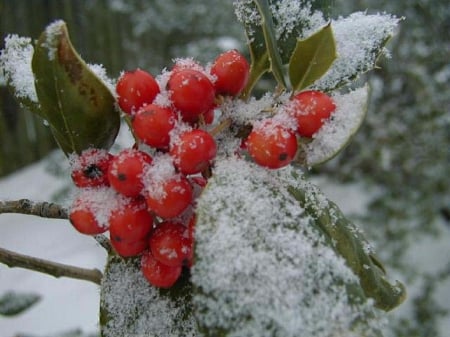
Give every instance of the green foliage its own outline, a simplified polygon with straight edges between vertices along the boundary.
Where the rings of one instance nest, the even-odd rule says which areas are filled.
[[[118,132],[120,124],[119,113],[115,108],[115,99],[110,91],[105,85],[89,68],[76,52],[69,39],[66,25],[61,22],[56,22],[47,28],[40,37],[35,48],[32,61],[32,68],[35,79],[36,91],[39,101],[39,115],[49,123],[53,134],[60,147],[66,155],[74,152],[79,153],[86,148],[93,147],[110,149]]]
[[[289,63],[289,78],[294,92],[300,91],[314,83],[315,81],[323,76],[337,57],[334,37],[332,32],[331,23],[330,23],[306,39],[298,40],[295,48],[292,53]]]

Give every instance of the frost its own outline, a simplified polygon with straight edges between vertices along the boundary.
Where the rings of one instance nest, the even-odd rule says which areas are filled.
[[[226,336],[282,336],[286,337],[293,336],[361,336],[363,328],[366,336],[372,336],[371,329],[366,326],[359,329],[356,322],[363,317],[365,311],[371,311],[371,302],[359,305],[351,303],[345,284],[357,284],[357,278],[346,265],[343,259],[337,256],[332,249],[325,245],[321,236],[314,228],[313,221],[297,201],[285,192],[286,183],[295,184],[291,168],[270,171],[239,159],[231,158],[222,160],[217,165],[213,177],[198,201],[198,222],[196,226],[196,262],[192,271],[192,281],[198,290],[193,299],[199,324],[208,330],[208,336],[216,336],[222,331],[227,331]]]
[[[111,337],[136,336],[169,337],[174,336],[197,337],[195,323],[187,308],[189,304],[189,289],[181,289],[180,293],[186,294],[176,300],[171,298],[167,292],[151,286],[141,273],[138,263],[134,260],[126,260],[116,257],[117,261],[109,264],[102,285],[102,313],[105,324],[101,335]]]
[[[65,26],[65,22],[61,20],[57,20],[47,26],[45,30],[46,35],[46,39],[42,46],[48,49],[48,58],[50,61],[54,60],[57,52],[58,46],[58,39],[61,34],[61,29]]]
[[[88,64],[89,69],[98,77],[114,96],[116,92],[115,88],[115,84],[113,80],[108,76],[106,70],[102,64]]]
[[[330,120],[326,121],[319,131],[313,135],[313,141],[303,146],[306,153],[306,163],[310,166],[316,165],[329,159],[339,152],[349,141],[352,136],[358,129],[365,117],[366,107],[368,96],[368,87],[366,86],[345,94],[337,94],[333,96],[336,105],[336,109]]]
[[[5,47],[0,53],[0,78],[2,78],[1,82],[5,82],[12,86],[17,97],[23,99],[36,103],[38,102],[38,100],[34,84],[34,77],[32,72],[31,63],[34,49],[31,43],[31,39],[27,37],[21,37],[17,35],[8,35],[5,39]]]
[[[382,14],[368,15],[362,12],[356,12],[345,18],[340,18],[332,22],[332,27],[335,37],[338,57],[333,64],[329,71],[318,81],[314,84],[314,88],[323,89],[333,88],[340,84],[349,82],[355,78],[358,74],[365,72],[373,68],[378,57],[380,47],[393,35],[399,19],[387,14]]]

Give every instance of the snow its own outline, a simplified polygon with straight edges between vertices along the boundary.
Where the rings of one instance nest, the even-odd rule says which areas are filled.
[[[292,177],[291,167],[273,172],[241,159],[229,158],[217,163],[213,176],[198,202],[198,222],[196,226],[196,261],[192,273],[192,280],[199,292],[193,299],[195,307],[201,314],[197,316],[199,323],[213,334],[224,329],[231,332],[226,336],[253,336],[257,337],[272,336],[336,336],[343,333],[347,336],[359,336],[362,328],[371,335],[370,325],[363,327],[354,326],[355,319],[363,312],[372,312],[371,301],[361,305],[350,304],[345,285],[359,282],[356,277],[346,265],[343,259],[339,257],[327,246],[312,224],[312,219],[292,196],[286,192],[286,182],[294,187],[298,181]],[[382,323],[374,319],[375,325]]]
[[[41,300],[29,310],[22,314],[11,318],[1,318],[0,323],[0,330],[5,337],[15,336],[18,332],[29,335],[49,335],[64,331],[81,328],[86,332],[94,332],[98,330],[99,287],[93,283],[65,278],[57,279],[47,275],[17,268],[9,268],[0,263],[0,295],[10,290],[25,293],[35,292],[42,296]],[[68,221],[64,220],[47,219],[19,214],[0,214],[0,246],[13,251],[79,267],[103,269],[106,257],[105,251],[90,237],[82,235],[75,231]],[[21,198],[26,198],[36,201],[50,201],[55,193],[67,185],[67,180],[56,178],[47,171],[48,162],[42,161],[21,170],[0,180],[0,200],[13,200]],[[67,200],[63,204],[67,204],[71,201]]]
[[[5,82],[10,84],[14,89],[17,97],[30,100],[32,102],[38,102],[37,96],[34,85],[34,78],[31,66],[31,62],[34,49],[31,43],[31,38],[14,35],[8,35],[5,39],[5,46],[0,53],[0,82]]]

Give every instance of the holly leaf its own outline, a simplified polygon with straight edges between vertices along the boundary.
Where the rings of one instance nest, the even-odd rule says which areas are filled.
[[[289,77],[294,92],[299,91],[307,87],[324,75],[337,57],[336,52],[335,43],[331,26],[331,22],[321,29],[307,38],[302,40],[299,39],[291,55],[289,63]]]
[[[196,336],[196,327],[192,313],[191,302],[192,286],[189,280],[189,273],[185,270],[181,277],[174,286],[169,289],[161,289],[151,286],[143,276],[140,269],[140,258],[122,258],[116,255],[110,255],[108,259],[101,285],[100,308],[100,324],[102,337],[137,336],[152,336],[156,337],[177,336]]]
[[[68,155],[74,152],[79,153],[87,148],[92,147],[109,149],[112,145],[120,127],[120,118],[119,113],[115,108],[115,100],[112,93],[100,78],[95,75],[74,49],[69,38],[66,24],[60,20],[47,27],[38,40],[34,52],[32,60],[32,68],[35,79],[35,86],[40,108],[40,115],[46,119],[57,142],[64,153]]]
[[[375,68],[377,60],[385,51],[384,47],[394,33],[400,19],[387,14],[378,14],[370,15],[366,13],[356,12],[345,18],[340,18],[331,22],[333,29],[338,57],[333,63],[328,72],[321,78],[313,84],[313,88],[324,91],[330,91],[336,88],[347,84],[353,81],[363,74]]]
[[[38,302],[41,298],[41,296],[33,293],[19,293],[10,291],[4,294],[0,297],[0,316],[14,316],[19,314],[27,310]]]
[[[281,170],[268,170],[242,159],[222,158],[216,163],[215,171],[198,201],[197,212],[198,217],[195,232],[195,263],[192,273],[194,288],[193,304],[199,328],[204,336],[333,336],[339,330],[343,335],[366,336],[376,336],[371,327],[376,319],[376,312],[367,299],[355,275],[342,257],[335,250],[305,206],[291,194],[288,187],[298,180],[291,175],[292,166]]]
[[[399,281],[392,285],[386,278],[386,274],[385,269],[382,264],[378,259],[360,230],[344,216],[336,204],[328,200],[320,193],[318,189],[309,185],[304,179],[300,178],[296,185],[293,185],[288,188],[291,195],[295,197],[313,219],[316,227],[321,231],[336,252],[345,259],[346,263],[358,277],[362,288],[367,298],[372,298],[375,302],[376,307],[385,311],[389,311],[400,305],[406,299],[406,291],[404,286]]]

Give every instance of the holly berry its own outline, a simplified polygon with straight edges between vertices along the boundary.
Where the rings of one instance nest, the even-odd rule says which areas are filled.
[[[80,155],[71,155],[70,159],[71,173],[71,177],[74,183],[78,187],[92,187],[109,185],[107,176],[107,172],[110,162],[113,157],[107,150],[94,148],[85,149]]]
[[[121,206],[110,213],[109,222],[110,237],[118,242],[127,242],[129,243],[143,240],[147,237],[151,230],[153,225],[153,218],[147,210],[145,201],[140,199],[136,200],[132,200],[124,205],[119,205]]]
[[[137,69],[133,71],[128,71],[121,75],[116,85],[116,90],[118,97],[118,103],[121,109],[128,114],[132,114],[144,105],[152,103],[155,98],[160,91],[158,84],[151,74],[140,69]]]
[[[112,246],[115,252],[119,255],[123,257],[131,257],[139,255],[145,251],[148,247],[148,240],[146,239],[140,239],[142,240],[127,242],[129,241],[119,241],[116,239],[112,237],[110,240]]]
[[[172,73],[167,84],[167,89],[170,94],[170,98],[174,107],[180,112],[184,121],[189,122],[196,122],[201,114],[205,113],[212,108],[214,104],[215,94],[214,86],[207,76],[198,70],[190,69],[181,69]]]
[[[108,169],[108,178],[111,185],[117,192],[129,197],[138,197],[144,186],[142,180],[142,175],[145,167],[152,162],[152,157],[146,153],[135,149],[124,149],[113,158]]]
[[[97,189],[87,188],[80,191],[80,192],[73,200],[69,213],[69,219],[74,228],[81,233],[89,235],[94,235],[103,233],[108,229],[108,225],[107,221],[103,221],[99,209],[99,205],[105,200],[101,200],[109,193],[105,190],[109,188],[95,188]],[[102,213],[108,213],[107,208]]]
[[[247,83],[249,76],[249,69],[250,67],[248,62],[244,56],[236,50],[230,50],[223,53],[217,57],[213,64],[210,73],[216,77],[216,81],[214,83],[215,89],[218,94],[236,96],[241,93]]]
[[[174,158],[174,163],[180,172],[187,175],[192,174],[199,173],[208,168],[211,162],[215,158],[217,151],[217,147],[214,138],[206,131],[199,129],[194,129],[194,130],[183,132],[174,143],[170,151],[171,156]]]
[[[174,128],[176,122],[177,116],[175,112],[168,108],[161,107],[154,104],[150,104],[141,108],[134,116],[132,122],[132,127],[136,136],[146,144],[152,147],[163,149],[168,147],[170,142],[169,132]]]
[[[149,250],[142,255],[141,260],[141,270],[144,276],[148,281],[152,285],[156,287],[165,288],[169,288],[173,286],[180,276],[182,271],[182,267],[181,265],[173,267],[164,264],[155,259]]]
[[[292,102],[291,111],[294,117],[297,119],[298,127],[297,131],[301,137],[312,137],[322,126],[325,120],[329,118],[336,108],[336,105],[331,97],[320,91],[310,90],[301,92],[293,97]]]
[[[188,229],[182,224],[174,222],[163,222],[153,231],[149,241],[149,247],[154,258],[163,264],[174,267],[181,266],[186,259],[191,255],[190,251],[191,247],[188,238]]]
[[[192,202],[193,198],[193,191],[190,183],[183,175],[175,175],[169,178],[152,182],[149,186],[146,187],[145,194],[147,205],[151,211],[152,211],[158,216],[164,219],[168,219],[176,217],[185,211]]]
[[[257,164],[271,169],[275,169],[283,167],[289,164],[293,159],[298,149],[297,139],[295,133],[279,124],[275,123],[272,120],[268,120],[253,128],[246,141],[247,149],[250,155]]]

